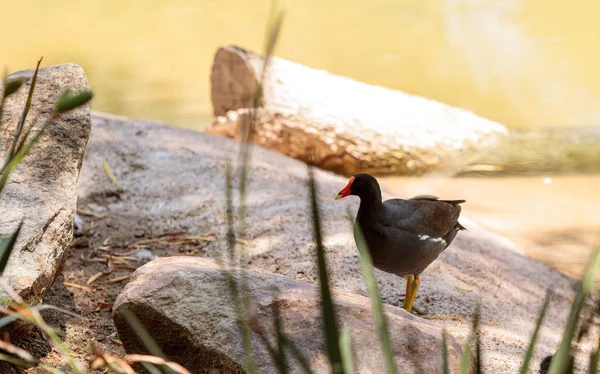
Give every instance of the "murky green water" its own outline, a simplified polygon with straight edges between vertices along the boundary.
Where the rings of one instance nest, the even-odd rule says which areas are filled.
[[[600,38],[600,1],[580,0],[568,3],[556,0],[448,0],[298,1],[280,1],[287,10],[278,56],[367,82],[400,89],[466,108],[510,126],[580,126],[600,123],[600,55],[598,45]],[[261,50],[270,1],[198,0],[158,1],[154,0],[89,1],[1,0],[3,20],[0,24],[0,61],[11,70],[32,68],[40,55],[46,65],[69,61],[83,65],[97,94],[93,109],[137,117],[158,119],[179,126],[202,128],[211,116],[209,93],[209,74],[214,52],[218,46],[232,42],[254,50]]]

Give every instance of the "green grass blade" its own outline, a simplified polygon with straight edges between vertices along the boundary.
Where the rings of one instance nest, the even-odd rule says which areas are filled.
[[[40,311],[48,309],[56,310],[60,312],[77,318],[82,317],[74,313],[69,311],[55,306],[45,304],[41,304],[33,307],[29,307],[29,309]],[[0,318],[0,328],[1,328],[13,322],[18,319],[25,321],[27,321],[27,319],[18,314],[17,316],[8,315]]]
[[[9,151],[6,163],[10,162],[13,156],[15,151],[15,147],[18,142],[22,130],[27,116],[31,106],[31,103],[37,80],[38,73],[40,65],[42,61],[43,56],[38,62],[33,76],[27,98],[26,103],[21,114],[21,116],[16,129],[15,128],[15,133],[14,138]]]
[[[287,360],[285,354],[285,350],[287,342],[283,329],[281,321],[279,308],[278,304],[275,302],[271,305],[272,307],[276,335],[277,349],[272,345],[264,334],[262,330],[257,334],[267,349],[271,358],[277,369],[279,374],[284,374],[288,373],[288,369]]]
[[[447,330],[443,328],[442,335],[442,373],[445,374],[450,374],[449,366],[448,353],[447,334]]]
[[[389,374],[395,374],[397,371],[394,361],[394,357],[391,342],[388,331],[387,324],[380,297],[376,279],[373,270],[373,265],[369,250],[358,222],[352,224],[351,212],[349,210],[347,213],[353,227],[354,235],[360,256],[359,255],[363,276],[366,284],[371,302],[373,318],[386,363],[386,372]]]
[[[471,360],[471,348],[470,344],[466,344],[461,358],[460,371],[461,374],[469,374],[470,372]]]
[[[306,374],[313,374],[313,372],[308,361],[293,341],[288,338],[284,336],[286,347],[288,347],[292,355],[298,362],[305,373]]]
[[[273,362],[277,368],[279,374],[288,374],[288,368],[287,361],[285,356],[286,338],[283,329],[278,302],[273,302],[271,306],[273,314],[275,332],[276,336],[277,348],[274,347],[269,341],[260,327],[259,330],[258,336],[266,347]]]
[[[284,12],[278,9],[278,2],[275,0],[272,1],[267,24],[263,54],[264,58],[264,63],[262,67],[261,74],[257,83],[255,92],[254,94],[252,107],[254,108],[254,122],[256,118],[256,109],[260,107],[262,102],[264,93],[263,88],[267,70],[274,53],[282,27],[284,16]]]
[[[55,112],[61,114],[70,111],[86,104],[92,99],[93,95],[92,90],[85,89],[71,94],[69,90],[64,90],[60,95],[54,107]]]
[[[322,234],[320,214],[317,197],[317,187],[315,182],[313,169],[312,165],[308,165],[308,185],[310,196],[310,204],[312,221],[316,244],[316,252],[322,314],[328,358],[333,373],[339,373],[343,372],[339,342],[339,333],[338,324],[329,283],[329,277],[322,239]]]
[[[246,200],[246,195],[248,180],[249,168],[251,161],[251,146],[253,134],[257,118],[257,110],[261,105],[263,94],[262,89],[266,73],[266,68],[269,64],[277,42],[281,28],[283,19],[282,12],[276,13],[276,2],[272,2],[271,8],[271,12],[269,16],[266,32],[263,71],[257,83],[255,91],[252,98],[252,108],[249,120],[242,118],[241,123],[242,142],[240,148],[240,171],[239,190],[240,196],[239,219],[239,234],[242,239],[245,239],[246,233],[246,217],[247,213]]]
[[[3,112],[5,103],[5,98],[3,95],[0,99],[0,130],[3,126],[1,125],[3,124],[2,120],[3,116]]]
[[[236,243],[234,223],[233,204],[233,184],[232,167],[229,161],[226,166],[226,184],[225,188],[226,192],[226,206],[227,232],[227,239],[229,259],[232,265],[236,265],[235,248]]]
[[[600,248],[598,248],[594,254],[583,279],[580,284],[567,321],[561,342],[558,349],[551,362],[548,374],[561,374],[565,372],[569,366],[571,361],[571,351],[572,341],[575,335],[580,314],[584,304],[585,299],[588,295],[590,291],[596,274],[600,265]]]
[[[47,365],[43,365],[42,367],[45,371],[46,370],[52,374],[65,374],[65,372],[56,368]]]
[[[550,300],[550,292],[548,291],[544,300],[538,316],[534,330],[527,349],[522,366],[520,370],[520,374],[528,374],[530,365],[534,354],[535,346],[537,342],[539,335],[540,330],[546,315]]]
[[[479,327],[480,323],[481,315],[479,305],[478,306],[475,313],[473,319],[473,331],[475,342],[475,374],[483,374],[482,363],[481,339],[480,329]]]
[[[471,331],[470,335],[467,340],[461,359],[460,372],[462,374],[469,374],[473,365],[473,360],[475,365],[475,373],[481,373],[481,355],[479,337],[480,306],[478,304],[473,314]],[[476,353],[475,357],[472,357],[472,348],[473,343],[475,345],[475,349]]]
[[[0,321],[0,328],[1,328],[17,320],[18,319],[23,320],[27,320],[23,317],[24,318],[19,318],[11,315],[7,315],[7,316],[1,318]]]
[[[39,139],[42,134],[49,125],[49,122],[45,122],[41,129],[31,138],[28,142],[18,149],[17,153],[12,157],[5,163],[0,171],[0,193],[2,192],[7,182],[10,175],[15,168],[29,152],[35,144]]]
[[[265,39],[264,52],[265,56],[269,57],[272,56],[281,30],[281,26],[283,21],[284,12],[279,10],[278,1],[274,0],[275,1],[271,1],[271,5],[268,18]]]
[[[150,353],[151,355],[162,358],[166,360],[166,356],[165,355],[152,336],[148,332],[141,323],[137,317],[133,312],[126,308],[121,308],[120,313],[124,316],[128,323],[134,330],[139,339],[143,343]]]
[[[151,363],[147,362],[141,362],[141,365],[151,374],[162,374],[162,372]]]
[[[238,283],[231,271],[225,269],[223,272],[225,274],[228,284],[230,296],[232,300],[236,321],[242,335],[242,339],[246,358],[246,364],[248,373],[253,374],[258,372],[254,361],[252,347],[250,330],[247,322],[245,316],[243,304],[240,298],[240,293],[238,289]]]
[[[600,336],[597,336],[596,341],[596,348],[590,355],[590,359],[589,363],[588,374],[597,374],[598,372],[598,366],[600,355]]]
[[[245,316],[244,308],[247,304],[247,298],[240,297],[239,286],[238,282],[230,270],[223,269],[223,272],[226,277],[233,306],[237,324],[241,334],[244,348],[248,373],[253,374],[258,372],[254,361],[250,331]],[[228,229],[227,232],[227,239],[229,259],[232,265],[238,264],[236,253],[236,240],[234,224],[233,205],[233,179],[231,163],[229,161],[226,166],[225,191],[226,189],[226,216]],[[245,288],[245,295],[241,295],[247,297],[247,288]]]
[[[595,374],[598,373],[598,366],[600,358],[600,332],[597,332],[595,341],[596,343],[596,349],[591,352],[590,356],[589,369],[588,368],[589,373]],[[594,317],[600,317],[600,301],[596,306],[595,310],[591,317],[591,319],[593,324]]]
[[[81,316],[76,313],[67,310],[53,305],[45,304],[35,306],[30,308],[32,309],[40,311],[45,310],[55,310],[61,313],[77,318],[81,318]]]
[[[5,78],[4,83],[4,93],[3,98],[5,98],[17,92],[24,82],[24,78],[10,78],[12,79]]]
[[[281,369],[278,364],[279,363],[278,354],[277,350],[275,348],[269,341],[264,334],[260,333],[261,334],[257,334],[260,339],[267,350],[268,351],[272,361],[273,361],[278,368],[280,373],[281,373]]]
[[[350,374],[354,373],[353,360],[351,344],[350,336],[350,332],[348,326],[345,326],[342,331],[340,338],[340,347],[342,359],[342,363],[343,367],[345,373]]]
[[[122,308],[120,312],[125,318],[130,326],[132,327],[139,339],[145,346],[149,351],[151,355],[162,358],[167,360],[166,356],[154,339],[144,327],[137,317],[133,312],[126,308]],[[176,372],[170,368],[163,364],[163,369],[168,373],[176,374]]]
[[[274,318],[274,322],[277,341],[277,348],[276,363],[280,374],[288,374],[288,365],[286,356],[285,351],[285,341],[283,329],[283,325],[280,312],[279,306],[277,302],[273,302],[272,307]]]
[[[2,275],[7,265],[10,255],[11,254],[19,234],[22,227],[23,223],[21,222],[18,227],[9,237],[5,238],[0,241],[0,276]]]
[[[1,95],[0,100],[0,127],[2,124],[2,120],[4,107],[6,98],[18,91],[23,84],[25,80],[22,78],[7,78],[6,73],[3,81],[3,85],[4,91]]]
[[[13,357],[13,356],[2,353],[0,353],[0,361],[5,361],[17,366],[27,369],[32,367],[35,366],[35,365],[24,360]]]

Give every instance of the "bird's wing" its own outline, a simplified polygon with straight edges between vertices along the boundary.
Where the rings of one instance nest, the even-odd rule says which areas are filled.
[[[466,202],[466,200],[440,200],[437,196],[431,195],[417,195],[410,199],[411,200],[417,200],[434,201],[438,201],[453,204],[460,204]]]
[[[454,200],[456,201],[432,199],[428,198],[415,198],[406,200],[400,199],[391,199],[384,202],[386,210],[385,218],[382,222],[386,225],[421,235],[425,235],[431,238],[442,238],[455,229],[457,225],[461,209],[459,205],[462,200]]]
[[[428,200],[432,201],[439,200],[439,197],[432,195],[417,195],[410,199],[413,200]]]
[[[403,276],[410,274],[420,274],[449,244],[445,238],[435,238],[417,234],[396,226],[390,226],[386,225],[381,222],[373,222],[369,227],[368,232],[364,233],[371,253],[373,263],[375,267],[381,270]]]

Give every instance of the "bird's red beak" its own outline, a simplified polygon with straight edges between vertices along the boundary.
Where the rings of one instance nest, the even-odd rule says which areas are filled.
[[[351,194],[351,187],[354,181],[355,177],[353,176],[352,176],[349,181],[347,185],[336,195],[335,200],[337,200],[345,197]]]

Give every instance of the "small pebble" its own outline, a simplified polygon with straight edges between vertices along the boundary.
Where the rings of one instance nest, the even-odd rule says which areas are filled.
[[[75,215],[74,222],[74,232],[76,236],[82,235],[85,225],[85,221],[79,215]]]
[[[134,256],[139,263],[144,264],[152,260],[157,257],[147,248],[142,248],[134,254]]]
[[[134,233],[133,233],[136,238],[140,238],[140,237],[144,236],[144,235],[146,231],[143,227],[136,227],[138,228],[134,229]]]

